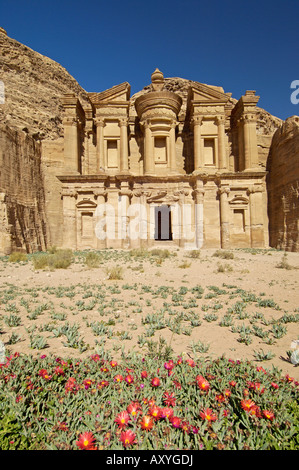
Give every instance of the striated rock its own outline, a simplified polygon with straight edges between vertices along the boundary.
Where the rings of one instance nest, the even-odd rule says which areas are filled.
[[[13,129],[0,123],[0,166],[1,170],[0,177],[0,251],[7,254],[15,250],[20,250],[28,252],[32,252],[45,249],[47,244],[47,228],[45,210],[43,180],[41,172],[41,145],[24,132]]]
[[[270,240],[270,246],[288,251],[299,251],[299,116],[294,116],[287,119],[276,132],[273,137],[267,165],[268,175],[267,183],[268,193],[269,236]]]
[[[5,87],[5,103],[0,106],[0,121],[15,129],[23,130],[38,139],[53,139],[63,135],[62,116],[62,109],[60,100],[61,94],[73,92],[86,104],[87,94],[77,82],[61,65],[47,57],[42,55],[8,36],[3,28],[0,28],[0,61],[1,79]]]

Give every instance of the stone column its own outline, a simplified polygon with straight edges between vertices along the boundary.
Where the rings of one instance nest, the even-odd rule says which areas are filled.
[[[174,173],[175,173],[177,169],[176,158],[176,150],[175,133],[176,123],[172,121],[169,134],[170,142],[170,157],[169,161],[170,165],[170,171]]]
[[[105,209],[106,199],[106,192],[103,184],[102,187],[94,190],[94,196],[97,201],[97,208],[95,214],[96,218],[98,214],[99,220],[100,228],[101,229],[97,230],[97,222],[95,229],[95,235],[97,240],[96,245],[99,250],[107,248],[107,237],[104,229],[106,229],[105,224],[106,223],[105,219],[105,215],[106,207]]]
[[[204,239],[204,229],[203,210],[204,194],[204,190],[202,181],[197,181],[196,188],[193,193],[195,202],[195,238],[196,248],[198,249],[202,248],[203,243]]]
[[[103,118],[97,118],[95,122],[96,124],[97,148],[96,146],[97,164],[97,172],[100,172],[99,173],[104,171],[106,167],[105,160],[104,136],[104,132],[105,122]]]
[[[193,118],[194,134],[194,171],[196,171],[202,168],[203,166],[203,159],[201,145],[201,131],[202,117],[200,116],[194,116]]]
[[[262,194],[263,190],[262,185],[254,185],[248,188],[247,193],[249,196],[250,216],[251,238],[251,247],[264,247],[265,242],[264,237],[264,229],[263,218],[264,220]]]
[[[118,216],[120,225],[119,232],[119,236],[121,239],[121,244],[122,248],[129,248],[130,246],[129,220],[128,214],[128,210],[130,203],[130,199],[132,194],[129,188],[129,183],[125,182],[121,182],[121,189],[119,193],[120,198],[119,207],[119,211]]]
[[[147,174],[154,173],[154,164],[153,149],[152,138],[152,134],[149,121],[145,121],[147,122],[144,122],[144,130],[145,134],[144,141],[144,173]]]
[[[78,173],[79,161],[79,148],[78,125],[78,121],[76,117],[67,116],[63,119],[64,131],[64,161],[65,171],[69,173]]]
[[[121,119],[119,120],[120,132],[120,171],[128,172],[128,142],[127,127],[128,123],[127,119]]]
[[[256,120],[254,115],[248,114],[243,115],[244,129],[244,150],[245,170],[247,169],[258,168],[258,155],[256,133]]]
[[[229,247],[229,212],[228,195],[230,191],[231,190],[227,187],[222,187],[219,189],[220,201],[220,210],[221,232],[221,248],[225,249],[225,248]]]
[[[223,116],[219,116],[216,118],[216,122],[218,126],[218,151],[219,165],[219,169],[227,169],[227,159],[226,155],[225,136],[225,117]]]
[[[66,248],[70,248],[73,250],[77,250],[77,222],[76,207],[77,191],[69,189],[62,190],[63,204],[63,246]]]

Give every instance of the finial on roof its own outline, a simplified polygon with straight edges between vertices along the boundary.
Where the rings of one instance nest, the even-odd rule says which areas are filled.
[[[157,68],[156,69],[152,74],[151,76],[152,86],[152,87],[154,91],[160,91],[163,89],[164,83],[164,77],[162,72]]]

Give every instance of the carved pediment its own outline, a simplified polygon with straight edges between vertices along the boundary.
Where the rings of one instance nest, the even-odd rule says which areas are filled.
[[[110,104],[115,105],[120,104],[124,104],[124,102],[128,102],[130,99],[130,87],[129,83],[125,82],[115,86],[102,92],[98,93],[89,93],[89,97],[93,105],[96,107],[106,106]]]
[[[226,103],[229,99],[231,95],[225,93],[221,87],[215,87],[200,83],[193,83],[190,88],[189,93],[189,100],[197,102],[208,101],[214,101]]]

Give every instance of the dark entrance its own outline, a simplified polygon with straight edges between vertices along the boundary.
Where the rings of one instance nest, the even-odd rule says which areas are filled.
[[[166,205],[161,205],[163,206],[155,207],[155,240],[172,240],[172,236],[171,213],[171,209],[170,207]]]

